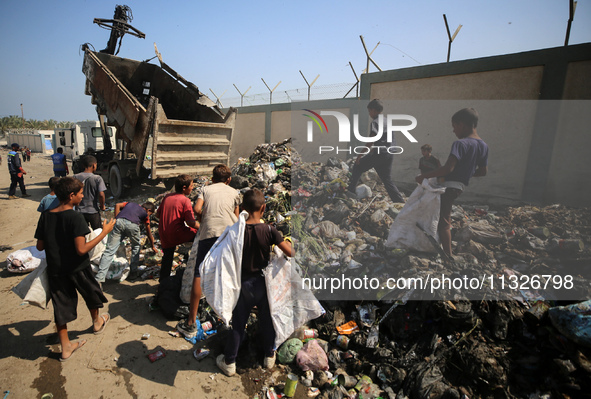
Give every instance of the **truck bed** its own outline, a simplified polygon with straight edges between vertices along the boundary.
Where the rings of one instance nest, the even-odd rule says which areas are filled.
[[[98,112],[107,117],[107,124],[117,127],[117,138],[126,142],[128,155],[137,159],[135,174],[139,177],[142,166],[151,169],[151,179],[170,178],[183,173],[191,175],[210,174],[214,164],[229,162],[236,112],[232,107],[226,115],[194,85],[184,79],[162,61],[160,66],[92,51],[86,47],[83,66],[86,82],[85,93],[91,96],[91,102],[98,106]],[[132,170],[121,172],[129,177]]]

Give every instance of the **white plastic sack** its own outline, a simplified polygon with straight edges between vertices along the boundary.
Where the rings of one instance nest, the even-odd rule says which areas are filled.
[[[212,247],[200,266],[200,270],[202,291],[211,307],[228,327],[232,317],[232,313],[240,295],[241,277],[241,266],[244,237],[245,223],[248,216],[248,212],[241,212],[238,222],[225,230]]]
[[[11,290],[18,295],[22,299],[30,304],[46,309],[50,298],[49,286],[46,267],[47,267],[46,260],[42,259],[39,266],[30,274],[23,279],[17,286]]]
[[[102,256],[102,255],[106,248],[108,234],[92,249],[88,253],[91,263],[98,265]],[[102,228],[99,228],[86,235],[86,242],[90,241],[96,237],[102,232]]]
[[[445,188],[440,186],[436,185],[436,178],[422,180],[424,181],[415,189],[393,222],[385,245],[389,247],[401,249],[408,249],[425,252],[437,252],[423,231],[416,226],[417,222],[429,234],[434,238],[438,240],[437,226],[438,225],[440,210],[440,195],[445,192]]]
[[[275,342],[275,348],[279,347],[294,331],[311,320],[321,316],[325,312],[321,305],[310,290],[302,286],[301,271],[294,258],[286,258],[280,249],[276,247],[275,252],[269,264],[264,270],[265,279],[271,316],[276,335]]]
[[[362,184],[356,187],[356,191],[357,199],[360,200],[366,198],[368,198],[372,196],[372,191],[370,187],[364,184]]]
[[[109,268],[105,277],[106,280],[115,280],[121,282],[126,280],[129,275],[130,271],[130,265],[125,257],[115,256]],[[99,269],[98,264],[91,263],[91,268],[94,273],[98,273]]]
[[[180,292],[179,296],[180,300],[184,303],[190,303],[191,294],[194,276],[195,267],[196,259],[198,249],[199,237],[198,233],[194,239],[192,247],[190,251],[189,258],[188,262],[182,277],[182,283]]]
[[[45,259],[45,251],[38,251],[35,246],[31,246],[15,251],[9,254],[6,259],[7,265],[7,269],[9,272],[22,274],[31,272],[40,266],[42,259]]]

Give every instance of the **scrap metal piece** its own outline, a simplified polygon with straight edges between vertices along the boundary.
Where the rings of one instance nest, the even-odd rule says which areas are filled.
[[[141,38],[145,38],[145,34],[129,24],[133,19],[131,8],[125,5],[116,5],[113,19],[94,18],[93,22],[105,29],[111,30],[111,34],[105,49],[101,50],[101,53],[105,53],[115,55],[119,52],[121,45],[122,39],[125,34],[129,34]],[[119,47],[115,53],[117,42],[119,38]]]

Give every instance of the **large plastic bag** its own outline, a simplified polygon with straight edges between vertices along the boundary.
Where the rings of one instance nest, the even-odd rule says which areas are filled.
[[[272,259],[264,270],[265,279],[271,316],[276,335],[275,347],[279,347],[295,330],[311,320],[321,316],[325,312],[321,305],[310,290],[303,287],[300,275],[301,271],[293,258],[286,258],[282,252],[276,247]]]
[[[192,289],[194,277],[194,273],[196,265],[196,258],[198,249],[199,237],[198,233],[194,239],[192,247],[190,251],[189,259],[183,275],[182,284],[179,296],[180,300],[184,303],[190,303]]]
[[[129,275],[130,271],[130,265],[126,258],[119,256],[119,250],[116,257],[114,257],[105,277],[106,280],[113,280],[121,282],[126,280]],[[99,270],[99,266],[95,263],[91,263],[91,270],[96,274]]]
[[[297,354],[302,348],[303,344],[301,340],[297,338],[293,338],[284,342],[281,346],[277,351],[277,360],[282,364],[288,364],[294,361]]]
[[[310,370],[314,371],[323,370],[329,370],[328,362],[328,358],[326,354],[322,348],[316,340],[309,340],[297,354],[296,359],[298,366],[304,371]]]
[[[417,225],[417,223],[429,234],[434,238],[438,240],[437,227],[439,219],[440,209],[440,195],[445,192],[445,187],[436,185],[436,178],[422,180],[424,181],[415,189],[393,222],[385,245],[389,247],[401,249],[408,249],[425,252],[437,252],[425,234]]]
[[[232,317],[232,313],[240,295],[241,279],[241,266],[244,237],[245,223],[248,216],[248,212],[242,212],[238,220],[234,225],[227,227],[212,247],[201,264],[200,269],[202,291],[211,307],[228,327]]]
[[[42,259],[45,259],[45,251],[38,251],[35,246],[31,246],[15,251],[9,254],[6,259],[7,265],[7,269],[9,272],[22,274],[31,272],[40,266]]]
[[[47,264],[45,259],[42,259],[39,266],[30,274],[23,279],[17,286],[11,290],[18,295],[22,299],[30,304],[38,306],[45,310],[50,299],[49,283],[47,273]]]
[[[88,253],[91,263],[98,265],[102,256],[102,255],[106,248],[108,234],[92,249]],[[96,237],[102,232],[102,228],[98,228],[85,236],[86,242],[90,241]]]
[[[584,346],[591,348],[591,300],[566,306],[561,306],[550,308],[548,312],[549,317],[553,325],[562,334],[577,343]]]

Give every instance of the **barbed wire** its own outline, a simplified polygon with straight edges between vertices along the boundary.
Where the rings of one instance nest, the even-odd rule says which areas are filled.
[[[308,87],[296,89],[282,90],[278,89],[273,92],[271,97],[269,92],[244,96],[242,102],[242,106],[250,106],[259,105],[287,103],[303,101],[308,101]],[[347,93],[347,98],[355,98],[357,94],[355,88],[351,89],[355,83],[338,83],[333,84],[313,86],[310,89],[310,101],[314,100],[337,99],[344,98]],[[236,97],[221,98],[222,107],[241,107],[241,96]]]

